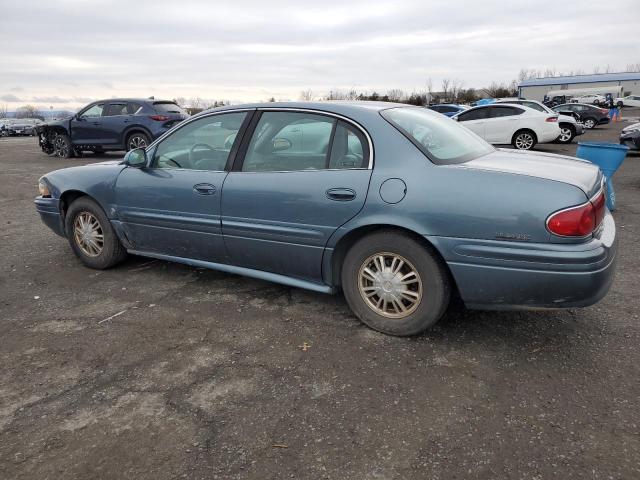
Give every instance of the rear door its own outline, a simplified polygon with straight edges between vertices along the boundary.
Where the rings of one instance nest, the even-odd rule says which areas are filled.
[[[505,105],[503,106],[493,105],[488,108],[489,114],[485,124],[485,140],[494,144],[509,144],[515,132],[518,128],[520,116],[525,110],[516,107]]]
[[[230,261],[234,265],[280,274],[316,282],[322,282],[321,264],[325,245],[334,231],[356,215],[364,205],[371,174],[372,154],[368,136],[355,124],[333,116],[306,111],[275,110],[261,112],[254,120],[251,136],[245,136],[238,161],[225,180],[222,193],[222,230]]]
[[[122,139],[122,134],[127,125],[129,116],[126,102],[110,102],[105,107],[102,118],[104,133],[103,145],[108,146],[115,146],[121,143]]]
[[[483,107],[479,108],[476,108],[460,114],[457,116],[458,122],[461,122],[466,127],[481,137],[485,139],[485,123],[489,113],[488,107]]]

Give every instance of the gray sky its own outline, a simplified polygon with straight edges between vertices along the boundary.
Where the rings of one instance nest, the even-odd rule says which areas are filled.
[[[508,82],[516,77],[521,68],[593,71],[594,65],[620,70],[640,60],[637,0],[581,1],[539,1],[533,2],[450,0],[442,2],[403,0],[390,1],[328,0],[317,2],[269,0],[203,1],[176,0],[164,1],[0,0],[0,102],[12,109],[26,103],[73,109],[93,99],[117,96],[200,97],[236,101],[297,98],[301,90],[310,89],[321,95],[331,89],[386,90],[397,87],[408,91],[424,89],[430,76],[436,91],[443,77],[461,79],[466,87],[482,87],[494,80]]]

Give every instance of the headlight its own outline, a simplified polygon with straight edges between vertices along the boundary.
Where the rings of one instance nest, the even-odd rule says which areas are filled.
[[[51,197],[50,192],[47,185],[42,181],[39,181],[38,187],[39,189],[40,195],[43,197]]]

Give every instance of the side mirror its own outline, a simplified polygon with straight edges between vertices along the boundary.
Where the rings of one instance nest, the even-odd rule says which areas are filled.
[[[146,150],[143,148],[137,148],[126,152],[124,159],[124,164],[130,167],[137,168],[142,168],[146,166],[147,162]]]
[[[84,117],[80,116],[82,115],[76,114],[74,117],[75,120],[78,121],[85,121]]]
[[[273,141],[273,152],[277,152],[290,149],[292,147],[292,143],[290,140],[283,138],[275,138]]]

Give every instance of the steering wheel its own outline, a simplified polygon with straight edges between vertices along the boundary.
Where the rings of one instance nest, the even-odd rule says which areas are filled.
[[[193,155],[195,151],[198,147],[203,147],[208,150],[211,151],[215,151],[214,147],[204,143],[199,143],[192,146],[189,151],[189,161],[190,165],[195,165],[193,157]]]

